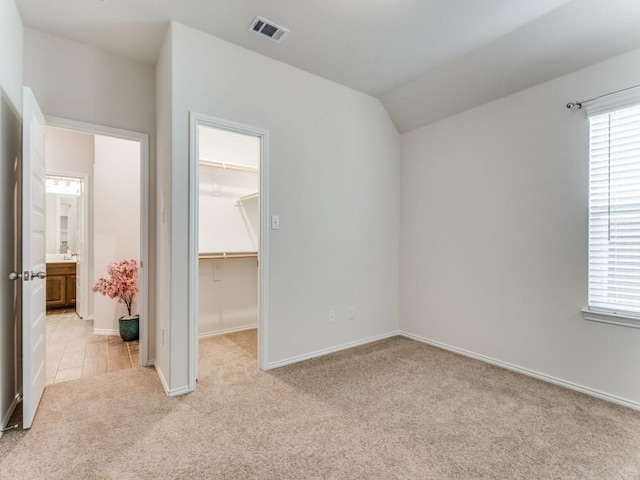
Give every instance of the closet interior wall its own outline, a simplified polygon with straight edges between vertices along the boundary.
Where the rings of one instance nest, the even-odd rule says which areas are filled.
[[[199,331],[200,337],[215,335],[257,327],[258,319],[258,262],[259,226],[259,169],[251,165],[229,164],[214,160],[204,160],[201,155],[199,170]]]

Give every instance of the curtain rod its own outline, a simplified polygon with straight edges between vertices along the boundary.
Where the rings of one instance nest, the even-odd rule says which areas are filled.
[[[578,110],[582,109],[583,105],[602,98],[619,93],[621,93],[633,89],[640,87],[640,85],[636,85],[629,87],[612,92],[601,95],[587,100],[566,103],[566,108],[574,112]]]

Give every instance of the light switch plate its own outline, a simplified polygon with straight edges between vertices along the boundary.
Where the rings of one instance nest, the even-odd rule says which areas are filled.
[[[272,215],[271,218],[271,229],[274,230],[279,230],[280,226],[280,224],[279,215]]]

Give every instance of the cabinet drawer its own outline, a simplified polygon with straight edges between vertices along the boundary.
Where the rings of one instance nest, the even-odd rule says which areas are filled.
[[[54,275],[52,276],[59,275],[76,275],[76,263],[47,263],[47,276]]]

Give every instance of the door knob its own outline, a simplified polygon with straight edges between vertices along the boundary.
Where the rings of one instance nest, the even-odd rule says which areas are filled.
[[[31,272],[30,275],[31,280],[33,280],[35,278],[43,279],[46,278],[46,273],[41,271],[42,272]]]
[[[15,272],[10,272],[9,277],[10,280],[14,281],[18,279],[22,278],[23,274],[21,272],[17,272],[13,271]]]

